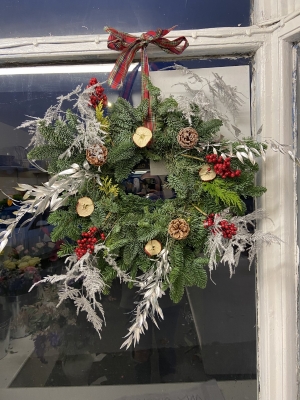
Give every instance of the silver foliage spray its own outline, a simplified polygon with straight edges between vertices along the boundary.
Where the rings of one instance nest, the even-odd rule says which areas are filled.
[[[78,134],[74,137],[74,141],[64,153],[60,155],[60,159],[70,157],[73,150],[85,151],[95,144],[103,144],[107,133],[102,127],[101,123],[96,118],[95,110],[90,105],[89,97],[97,86],[101,86],[101,82],[83,90],[81,85],[76,87],[73,91],[64,96],[59,96],[57,99],[57,104],[48,108],[43,118],[39,118],[31,117],[31,119],[24,122],[17,128],[27,128],[32,137],[28,147],[44,145],[46,142],[40,131],[40,124],[43,123],[47,126],[51,125],[57,120],[65,120],[66,114],[63,107],[65,102],[70,103],[69,108],[72,107],[77,116],[77,122],[76,129]]]
[[[27,213],[32,215],[23,224],[27,223],[49,208],[52,212],[64,205],[66,200],[71,196],[76,194],[85,181],[93,179],[100,185],[102,185],[99,174],[95,174],[89,171],[89,164],[86,161],[81,168],[78,164],[72,164],[70,168],[59,173],[54,176],[47,182],[40,186],[32,186],[28,184],[19,183],[16,189],[20,191],[26,191],[26,194],[24,195],[21,207],[15,212],[16,218],[0,221],[8,226],[5,231],[0,232],[0,252],[4,249],[8,242],[8,238],[12,233],[19,222]]]
[[[218,263],[228,264],[231,278],[236,266],[238,265],[241,254],[246,251],[248,252],[249,267],[250,267],[257,253],[264,243],[269,244],[275,243],[280,244],[281,240],[276,236],[270,233],[265,233],[256,229],[252,232],[248,230],[250,224],[254,229],[255,221],[265,217],[264,211],[260,209],[244,216],[238,216],[230,217],[229,209],[227,209],[214,216],[214,225],[209,228],[211,233],[208,239],[208,243],[206,253],[209,258],[209,263],[208,265],[210,272],[217,267]],[[229,221],[237,227],[237,233],[230,239],[224,238],[219,223],[223,220]]]
[[[104,258],[109,265],[116,271],[117,275],[123,282],[128,282],[132,279],[124,272],[119,269],[116,263],[113,255],[109,253],[109,248],[102,243],[95,245],[94,254],[88,252],[79,259],[75,254],[70,255],[66,260],[66,273],[59,275],[48,276],[43,279],[32,286],[31,291],[33,287],[42,283],[59,283],[59,300],[57,307],[64,301],[68,299],[73,301],[77,310],[77,314],[81,311],[87,312],[87,319],[93,326],[101,338],[102,327],[105,323],[104,312],[101,302],[100,302],[103,291],[107,286],[104,281],[100,271],[97,265],[98,255],[101,252],[99,256]],[[73,286],[78,282],[81,286],[80,289]]]
[[[138,342],[139,344],[140,337],[148,328],[147,318],[151,318],[154,324],[158,327],[156,319],[158,317],[164,319],[163,313],[158,301],[165,293],[163,289],[164,280],[168,282],[168,275],[171,270],[168,254],[168,250],[164,248],[153,262],[151,269],[137,279],[134,285],[138,288],[138,293],[141,298],[134,311],[134,317],[132,321],[132,324],[125,338],[127,338],[122,345],[121,348],[126,347],[127,350],[133,342],[134,347]]]

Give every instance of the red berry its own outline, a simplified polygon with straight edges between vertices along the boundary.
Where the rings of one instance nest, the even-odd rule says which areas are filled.
[[[98,82],[98,80],[94,77],[90,79],[89,83],[91,86],[97,84]]]

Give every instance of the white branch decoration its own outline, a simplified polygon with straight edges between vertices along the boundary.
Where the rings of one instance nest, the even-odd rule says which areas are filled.
[[[106,286],[103,279],[100,271],[97,265],[97,255],[100,251],[104,253],[99,256],[104,258],[107,263],[116,271],[117,275],[122,281],[127,282],[132,281],[130,277],[124,272],[119,269],[115,261],[114,256],[109,253],[108,247],[101,243],[95,245],[94,254],[87,253],[78,260],[75,254],[70,255],[66,260],[66,273],[61,275],[48,276],[33,285],[31,289],[35,286],[41,283],[50,283],[52,284],[60,282],[59,291],[59,302],[57,308],[64,301],[68,299],[73,301],[77,310],[77,314],[81,311],[87,312],[87,320],[92,323],[99,336],[101,337],[102,328],[105,323],[104,312],[101,302],[101,297]],[[82,283],[80,289],[73,286],[78,282]]]
[[[23,224],[27,223],[40,214],[41,214],[49,207],[50,211],[54,211],[63,206],[68,197],[77,193],[85,180],[95,179],[98,184],[102,185],[99,174],[94,174],[89,171],[89,164],[85,162],[82,168],[77,164],[72,164],[70,168],[61,172],[53,177],[41,186],[33,186],[26,184],[19,183],[16,189],[20,191],[26,191],[22,205],[15,213],[17,218],[4,220],[0,222],[8,225],[5,231],[0,232],[0,252],[4,249],[8,242],[8,238],[12,233],[17,225],[24,215],[28,213],[32,215]]]
[[[133,322],[125,338],[127,338],[122,345],[121,348],[126,347],[127,350],[133,342],[134,347],[138,342],[139,344],[140,337],[148,328],[147,318],[150,317],[154,324],[158,327],[156,320],[157,316],[164,320],[163,312],[157,300],[165,294],[162,288],[164,281],[168,281],[168,274],[170,273],[171,269],[168,256],[168,251],[165,247],[158,255],[149,271],[137,278],[135,286],[139,288],[138,293],[141,297],[134,311],[134,317]]]
[[[31,119],[24,122],[17,128],[27,128],[32,137],[28,147],[33,146],[39,146],[44,144],[47,142],[40,132],[40,125],[42,122],[48,126],[57,120],[65,120],[66,112],[62,109],[64,102],[70,102],[70,108],[78,110],[77,116],[77,125],[76,127],[77,133],[74,137],[74,141],[64,153],[60,155],[59,159],[66,158],[70,158],[73,149],[78,149],[80,152],[88,149],[95,144],[103,144],[107,132],[102,129],[101,123],[97,120],[94,109],[90,105],[89,97],[97,86],[101,86],[100,82],[86,89],[82,90],[82,86],[77,86],[75,90],[64,96],[59,96],[57,104],[48,108],[43,118],[39,118],[31,117]]]
[[[214,218],[214,225],[209,228],[211,230],[211,234],[208,240],[208,244],[206,253],[209,258],[209,263],[208,265],[210,272],[217,267],[218,263],[228,264],[230,273],[230,278],[233,274],[236,266],[238,265],[241,253],[247,250],[248,254],[249,266],[250,267],[257,253],[264,243],[269,244],[275,243],[280,244],[281,240],[276,236],[270,233],[264,233],[261,231],[255,229],[253,233],[248,230],[249,224],[254,227],[256,220],[264,218],[265,214],[263,210],[257,210],[244,216],[235,216],[230,218],[229,208],[218,214],[216,214]],[[222,220],[226,220],[234,224],[237,228],[237,233],[230,239],[223,237],[219,224]]]

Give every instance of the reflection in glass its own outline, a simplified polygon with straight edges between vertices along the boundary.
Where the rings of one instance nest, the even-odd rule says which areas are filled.
[[[39,287],[28,295],[27,290],[9,288],[5,290],[5,275],[0,278],[0,366],[11,365],[11,359],[17,367],[11,371],[8,367],[0,381],[1,388],[105,385],[105,386],[197,382],[207,382],[213,379],[219,393],[223,392],[225,399],[241,400],[232,394],[237,381],[241,386],[243,395],[252,400],[256,399],[256,343],[255,300],[255,271],[253,267],[249,272],[245,254],[232,280],[226,267],[221,266],[213,273],[206,289],[189,288],[179,304],[174,305],[166,294],[161,300],[165,321],[160,321],[159,330],[152,323],[136,348],[119,350],[130,322],[132,304],[137,294],[115,281],[109,294],[102,298],[107,322],[101,341],[83,313],[77,316],[73,304],[65,303],[56,308],[57,295],[54,287]],[[17,197],[14,187],[19,182],[37,185],[47,180],[47,175],[26,160],[27,146],[30,139],[26,131],[14,129],[29,115],[36,117],[42,116],[50,104],[55,104],[57,95],[66,94],[79,84],[86,85],[92,75],[100,81],[105,81],[109,72],[93,73],[0,76],[0,124],[2,142],[0,148],[0,186],[4,193]],[[51,228],[46,220],[46,215],[19,228],[10,240],[9,246],[0,257],[0,268],[23,277],[27,272],[31,283],[48,274],[61,273],[64,267],[63,262],[56,256],[60,244],[51,240]],[[126,192],[154,200],[172,198],[175,194],[164,186],[167,181],[167,174],[151,172],[146,160],[123,183]],[[12,203],[2,194],[0,209],[0,219],[13,218],[18,198]],[[137,101],[140,92],[138,71],[135,83],[129,90],[128,99]],[[204,63],[200,61],[185,61],[183,65],[190,68],[200,68]],[[106,88],[109,100],[113,102],[120,92],[113,93]],[[166,67],[168,63],[152,64],[152,71]],[[213,62],[205,62],[210,66],[214,66]],[[10,325],[10,343],[8,331]]]
[[[103,27],[110,26],[125,32],[141,32],[161,28],[167,28],[177,25],[176,30],[231,26],[248,26],[250,22],[250,0],[211,0],[180,0],[175,3],[171,0],[152,0],[152,2],[131,0],[124,1],[120,0],[112,0],[108,2],[96,2],[89,0],[83,2],[79,0],[66,0],[62,1],[54,0],[42,3],[38,0],[23,1],[11,0],[2,0],[1,4],[0,25],[0,38],[17,37],[79,35],[104,34]]]
[[[149,329],[136,347],[127,351],[119,350],[122,340],[120,333],[125,335],[130,316],[131,307],[134,293],[124,285],[114,282],[110,295],[103,299],[107,322],[101,341],[83,314],[76,317],[76,311],[71,303],[63,304],[56,310],[57,296],[54,288],[44,288],[35,304],[24,306],[18,321],[29,322],[27,328],[34,342],[34,349],[23,368],[13,381],[10,387],[17,387],[90,385],[99,380],[105,385],[208,381],[213,378],[223,381],[255,379],[256,370],[255,343],[255,310],[253,306],[255,294],[255,281],[254,272],[248,274],[247,265],[240,266],[234,279],[228,281],[227,270],[215,273],[216,287],[211,281],[205,291],[192,287],[178,305],[174,305],[167,296],[163,297],[161,305],[165,316],[158,329],[150,323]],[[48,372],[46,381],[34,370],[42,365]]]

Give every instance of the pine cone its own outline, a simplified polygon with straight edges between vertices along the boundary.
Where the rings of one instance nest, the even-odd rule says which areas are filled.
[[[183,219],[178,218],[171,221],[168,228],[168,232],[170,235],[172,237],[177,240],[181,240],[186,238],[188,235],[190,231],[190,228],[187,222]]]
[[[186,127],[186,128],[181,129],[178,134],[177,139],[178,142],[181,147],[187,149],[191,149],[197,144],[198,140],[198,134],[196,130],[194,128],[190,127]]]
[[[86,150],[86,158],[88,162],[92,165],[97,166],[101,166],[106,162],[107,158],[108,152],[107,148],[103,145],[99,144],[95,144],[95,145]]]

